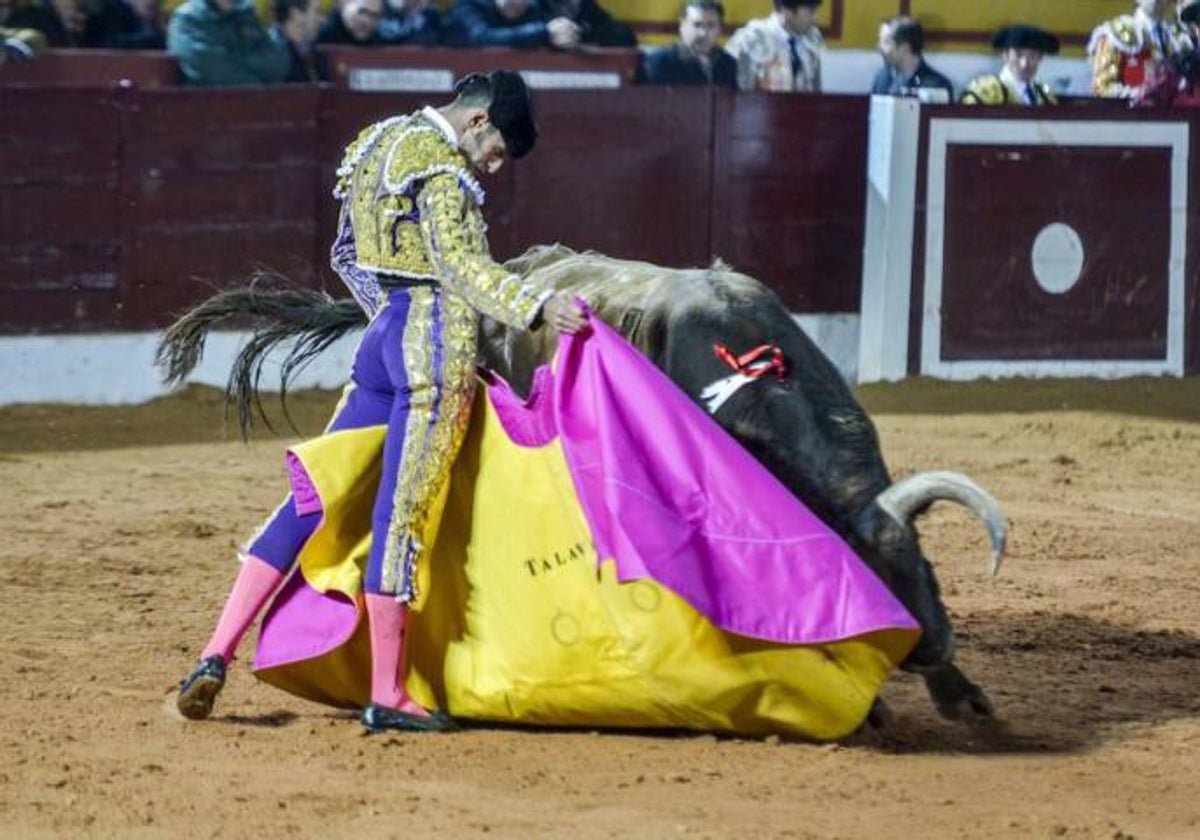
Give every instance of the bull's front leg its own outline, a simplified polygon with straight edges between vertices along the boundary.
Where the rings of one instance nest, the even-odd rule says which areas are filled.
[[[993,722],[995,718],[994,706],[981,688],[972,682],[951,662],[935,670],[923,675],[929,694],[941,716],[948,720],[961,721],[973,724],[984,724]]]

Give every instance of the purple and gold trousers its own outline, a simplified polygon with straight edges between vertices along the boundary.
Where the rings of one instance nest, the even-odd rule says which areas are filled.
[[[465,432],[474,389],[477,342],[477,314],[465,301],[435,285],[389,289],[387,303],[370,322],[356,351],[349,387],[324,433],[329,434],[348,429],[386,425],[381,479],[372,512],[372,539],[364,584],[367,593],[394,595],[405,604],[415,598],[415,566],[425,547],[418,542],[428,521],[441,515],[436,507]],[[285,573],[291,569],[303,545],[321,520],[321,511],[299,513],[295,498],[290,494],[243,550]]]

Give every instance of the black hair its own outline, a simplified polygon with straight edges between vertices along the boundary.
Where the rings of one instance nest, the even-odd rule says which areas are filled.
[[[517,159],[527,154],[535,145],[538,135],[529,88],[520,73],[504,70],[497,70],[488,74],[472,73],[455,83],[456,104],[487,108],[489,120],[502,135],[508,156]]]
[[[286,22],[290,16],[291,11],[295,10],[303,14],[307,11],[310,0],[273,0],[272,5],[274,20],[278,23],[282,24]]]
[[[718,0],[687,0],[682,7],[680,15],[680,21],[685,18],[689,9],[695,9],[701,12],[711,11],[716,13],[719,18],[723,21],[725,17],[725,9],[723,3]]]
[[[777,8],[782,8],[794,10],[802,6],[816,9],[822,5],[823,0],[774,0],[774,6]]]
[[[924,52],[925,35],[923,25],[916,19],[906,16],[898,16],[888,21],[888,25],[891,31],[892,39],[896,45],[907,44],[915,55],[920,55]]]

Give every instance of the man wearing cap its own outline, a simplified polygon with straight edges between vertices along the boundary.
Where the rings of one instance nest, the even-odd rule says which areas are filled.
[[[740,89],[779,92],[800,92],[819,93],[821,89],[821,58],[824,42],[816,23],[816,13],[823,0],[774,0],[774,11],[767,17],[750,21],[734,33],[725,48],[738,61],[738,85]]]
[[[1134,14],[1123,15],[1102,24],[1093,31],[1087,50],[1092,62],[1093,78],[1092,91],[1095,96],[1111,98],[1133,98],[1138,90],[1154,72],[1154,68],[1187,48],[1185,34],[1179,24],[1168,19],[1167,11],[1173,0],[1137,0]]]
[[[1047,85],[1036,80],[1036,76],[1042,60],[1046,54],[1057,54],[1060,42],[1054,35],[1032,26],[1017,24],[1001,30],[993,37],[992,46],[1003,55],[1004,64],[999,73],[980,76],[970,82],[961,99],[963,104],[1027,106],[1040,106],[1057,104],[1057,100]]]
[[[535,330],[547,322],[560,332],[575,332],[585,321],[566,296],[541,291],[490,259],[481,209],[485,194],[477,176],[494,174],[510,158],[517,159],[531,151],[537,135],[528,89],[519,74],[500,70],[489,75],[473,74],[459,82],[453,102],[384,120],[365,129],[345,150],[334,193],[342,207],[330,263],[371,319],[356,352],[350,384],[325,433],[386,426],[381,475],[372,513],[372,538],[363,582],[371,648],[371,697],[361,719],[366,730],[447,731],[455,726],[443,713],[424,710],[409,697],[402,682],[408,605],[416,598],[416,569],[428,559],[421,537],[440,514],[444,487],[465,431],[475,383],[477,324],[480,312],[513,327]],[[184,716],[198,720],[209,716],[239,642],[291,570],[299,552],[321,519],[320,505],[300,469],[291,464],[293,491],[241,553],[242,565],[217,626],[196,667],[182,682],[176,704]]]

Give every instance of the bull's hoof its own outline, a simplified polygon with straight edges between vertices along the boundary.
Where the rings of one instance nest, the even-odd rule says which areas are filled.
[[[873,703],[871,708],[868,713],[866,723],[870,728],[877,730],[883,730],[893,725],[895,719],[893,713],[888,705],[880,698],[876,698]]]
[[[989,725],[996,721],[995,709],[991,701],[980,687],[971,682],[957,667],[951,664],[935,672],[925,675],[926,685],[937,710],[944,719],[976,725]]]
[[[937,702],[936,707],[941,717],[947,720],[966,723],[973,725],[986,725],[995,721],[995,709],[989,698],[981,690],[977,689],[974,693],[950,703]]]

